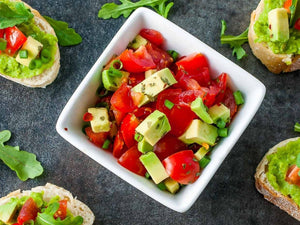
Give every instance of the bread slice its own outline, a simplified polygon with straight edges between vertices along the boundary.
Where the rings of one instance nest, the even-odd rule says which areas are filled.
[[[257,190],[265,196],[263,197],[277,206],[281,209],[285,211],[296,219],[300,221],[300,208],[292,199],[287,196],[282,195],[282,194],[274,189],[269,182],[266,174],[268,170],[268,163],[267,156],[276,152],[279,147],[285,146],[288,142],[296,140],[300,138],[292,138],[281,142],[269,150],[263,158],[261,162],[259,164],[256,170],[255,176],[255,183]]]
[[[295,71],[300,69],[300,55],[282,54],[276,54],[268,47],[267,43],[259,43],[254,41],[257,39],[257,35],[255,33],[254,28],[254,24],[258,19],[264,8],[264,0],[261,0],[257,8],[252,12],[251,17],[248,35],[248,41],[254,55],[273,73],[278,74],[282,72],[290,72]],[[292,65],[287,65],[285,62],[288,61],[292,61]]]
[[[33,192],[44,192],[43,198],[47,203],[52,197],[59,196],[61,200],[62,199],[67,199],[68,201],[68,210],[75,216],[79,216],[83,217],[84,221],[83,220],[83,225],[92,225],[94,221],[95,217],[93,213],[88,206],[83,203],[77,199],[73,197],[71,193],[61,187],[59,187],[48,182],[45,186],[41,186],[35,187],[30,190],[25,191],[17,190],[11,193],[4,197],[0,198],[0,205],[2,205],[8,202],[13,197],[17,197],[19,198],[24,196],[28,196]]]
[[[57,76],[59,71],[60,65],[60,54],[58,46],[58,44],[56,44],[57,49],[56,53],[54,57],[54,63],[51,68],[46,69],[42,74],[29,78],[24,78],[20,79],[11,77],[7,75],[3,74],[0,73],[0,75],[8,79],[28,87],[36,88],[34,87],[45,87],[53,82]],[[33,13],[34,17],[35,24],[42,30],[55,36],[57,36],[56,35],[53,29],[49,23],[41,16],[39,12],[28,5],[28,4],[24,3],[31,11]],[[22,2],[19,0],[9,0],[11,1]]]

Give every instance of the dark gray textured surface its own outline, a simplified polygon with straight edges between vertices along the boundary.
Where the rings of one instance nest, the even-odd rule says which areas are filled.
[[[226,19],[229,34],[240,34],[248,25],[251,11],[257,6],[258,0],[241,1],[231,0],[218,1],[188,0],[176,0],[175,5],[170,14],[169,19],[209,45],[254,75],[266,85],[267,93],[261,107],[251,123],[199,198],[189,211],[183,214],[175,212],[161,205],[126,183],[63,140],[55,130],[56,121],[64,106],[81,81],[125,20],[124,18],[105,20],[97,19],[98,8],[107,1],[97,0],[81,0],[41,1],[27,0],[29,4],[40,11],[42,15],[48,15],[54,18],[66,21],[82,35],[84,41],[78,46],[61,48],[61,69],[56,81],[45,89],[29,89],[0,77],[0,130],[8,129],[12,131],[11,145],[19,145],[22,149],[35,153],[45,169],[44,175],[36,179],[22,183],[8,167],[0,162],[0,197],[18,188],[26,189],[49,182],[62,186],[69,190],[81,200],[89,205],[96,215],[95,225],[140,224],[238,224],[256,224],[289,225],[298,224],[297,221],[265,200],[255,189],[253,176],[257,165],[266,151],[280,141],[297,135],[293,130],[294,123],[300,120],[300,77],[298,72],[281,75],[272,75],[252,54],[246,44],[248,57],[240,62],[231,56],[231,50],[226,46],[221,46],[219,39],[220,27],[220,19]]]

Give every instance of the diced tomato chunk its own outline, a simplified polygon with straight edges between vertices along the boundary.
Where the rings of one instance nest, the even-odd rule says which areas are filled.
[[[120,59],[123,63],[123,67],[126,71],[135,73],[148,71],[147,70],[155,68],[156,66],[151,56],[147,51],[146,47],[144,46],[140,46],[137,50],[133,51],[132,49],[127,49],[120,55]]]
[[[293,165],[288,169],[285,179],[286,181],[291,184],[294,184],[300,187],[300,178],[299,174],[300,168],[295,165]]]
[[[144,166],[140,161],[139,158],[142,154],[138,149],[136,145],[134,145],[124,153],[122,155],[118,160],[118,163],[127,169],[136,174],[142,176],[144,176],[146,172],[146,170]]]
[[[83,115],[83,119],[85,122],[89,122],[89,121],[93,120],[93,115],[91,113],[87,112]]]
[[[300,30],[300,18],[298,18],[295,23],[294,28],[298,30]]]
[[[158,46],[162,45],[164,41],[164,39],[161,33],[155,30],[151,29],[142,29],[139,34],[144,38]]]
[[[60,200],[59,203],[59,209],[55,212],[54,217],[55,219],[60,218],[62,220],[64,220],[66,218],[67,214],[67,202],[68,202],[65,198],[64,200]]]
[[[225,91],[224,97],[223,104],[230,109],[230,116],[232,119],[237,111],[237,106],[232,92],[230,88],[227,87]]]
[[[117,158],[120,158],[123,153],[127,150],[126,145],[125,147],[124,142],[120,129],[117,134],[117,135],[114,140],[113,151],[113,156]]]
[[[87,136],[89,137],[90,141],[99,147],[102,148],[103,145],[109,134],[109,132],[103,132],[95,133],[93,132],[91,127],[86,127],[85,130]]]
[[[20,224],[22,224],[30,220],[35,220],[36,216],[37,218],[37,214],[39,211],[39,209],[33,199],[34,198],[29,197],[25,202],[20,211],[18,216],[17,221]]]
[[[177,65],[179,69],[182,69],[186,71],[187,73],[192,74],[197,74],[205,67],[209,67],[208,61],[206,57],[203,54],[199,53],[194,53],[182,58],[176,62],[176,66]]]
[[[139,120],[134,114],[130,113],[126,115],[121,124],[120,130],[124,141],[127,147],[129,148],[133,146],[136,142],[134,138],[135,134],[135,130],[137,126],[138,126],[140,122]]]
[[[7,46],[5,52],[10,55],[14,55],[17,50],[24,44],[27,39],[25,35],[15,26],[13,27],[11,27],[5,28],[5,38],[7,41]]]
[[[169,67],[173,61],[173,58],[165,51],[160,48],[156,47],[157,46],[150,44],[152,43],[148,43],[146,46],[146,48],[148,52],[151,56],[153,60],[153,61],[156,65],[156,69],[159,70],[163,69],[164,68]]]
[[[114,109],[118,110],[124,113],[131,112],[136,108],[131,97],[131,86],[130,86],[125,83],[123,83],[114,93],[111,98],[110,102]]]

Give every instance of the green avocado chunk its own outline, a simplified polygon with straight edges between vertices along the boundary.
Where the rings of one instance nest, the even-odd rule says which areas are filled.
[[[210,145],[214,145],[218,136],[217,128],[214,126],[201,121],[202,120],[194,119],[191,124],[182,136],[179,137],[180,140],[187,144],[197,143],[201,146],[204,142]]]
[[[151,145],[143,138],[142,141],[138,142],[138,150],[143,153],[145,153],[153,150],[153,146]]]
[[[269,29],[270,35],[270,40],[273,41],[279,41],[284,42],[288,41],[289,37],[289,21],[287,11],[283,8],[278,8],[271,10],[268,14]]]
[[[198,97],[191,103],[191,110],[196,113],[197,116],[205,122],[209,124],[212,124],[214,122],[210,115],[208,113],[206,109],[206,107],[203,102],[202,98]]]
[[[216,124],[219,119],[223,120],[226,124],[230,119],[230,109],[225,106],[226,105],[220,104],[216,104],[208,109],[208,113],[215,124]]]
[[[145,46],[148,42],[146,39],[139,35],[138,35],[129,43],[128,47],[130,48],[137,49],[141,46]]]
[[[117,71],[119,74],[119,76],[115,76],[111,74],[111,70],[107,69],[109,70],[104,70],[102,73],[102,80],[104,88],[110,91],[115,91],[121,86],[122,82],[123,79],[128,77],[129,75],[129,73],[124,71]]]
[[[141,156],[140,155],[140,160],[145,167],[147,171],[150,175],[154,182],[157,184],[169,177],[163,165],[159,159],[154,152],[149,152],[145,154]]]
[[[291,165],[296,165],[297,156],[300,152],[300,139],[298,139],[288,143],[284,146],[277,149],[277,152],[267,156],[268,163],[268,167],[267,176],[269,182],[276,191],[278,191],[284,195],[289,197],[293,199],[298,206],[300,206],[300,187],[296,185],[290,184],[284,180],[287,172]]]
[[[156,110],[148,116],[143,122],[139,124],[135,131],[140,134],[144,136],[144,140],[153,146],[168,132],[172,129],[169,123],[168,119],[165,114],[157,110]]]
[[[9,223],[14,216],[17,210],[18,202],[19,202],[18,199],[14,198],[11,198],[9,202],[5,204],[0,206],[0,221],[4,222],[5,223]]]

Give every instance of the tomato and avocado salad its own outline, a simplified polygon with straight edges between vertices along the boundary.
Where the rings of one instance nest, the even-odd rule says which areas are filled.
[[[268,169],[267,176],[268,180],[274,189],[286,196],[288,196],[294,200],[296,204],[300,206],[300,146],[300,139],[294,140],[296,141],[291,141],[284,146],[277,149],[276,153],[267,156],[268,162]]]
[[[162,189],[166,189],[172,193],[178,192],[180,186],[195,182],[198,178],[202,170],[210,161],[210,152],[220,138],[228,136],[228,127],[237,111],[238,105],[243,104],[244,100],[241,91],[233,92],[228,85],[229,76],[225,73],[220,74],[216,79],[211,79],[208,59],[202,53],[194,53],[187,56],[181,56],[174,50],[163,50],[164,38],[160,32],[150,29],[142,29],[140,32],[122,53],[113,57],[109,63],[105,66],[102,72],[102,83],[97,92],[99,96],[95,106],[89,108],[82,118],[85,122],[83,130],[91,142],[103,149],[109,150],[118,160],[119,164],[136,174],[150,178]]]
[[[0,225],[12,224],[13,225],[50,225],[48,224],[57,225],[79,225],[83,224],[83,217],[79,216],[74,217],[68,209],[68,199],[62,199],[58,196],[53,197],[48,203],[43,200],[43,192],[32,192],[29,196],[17,197],[13,197],[5,204],[0,206]]]
[[[58,50],[57,45],[57,38],[53,35],[43,31],[34,23],[34,16],[30,10],[22,2],[5,0],[0,0],[0,12],[1,16],[0,27],[0,73],[16,78],[29,78],[40,74],[45,70],[49,68],[53,65],[55,59],[55,55]]]

